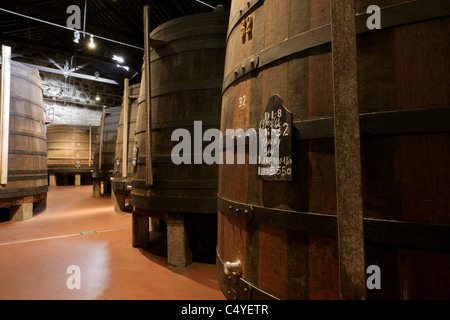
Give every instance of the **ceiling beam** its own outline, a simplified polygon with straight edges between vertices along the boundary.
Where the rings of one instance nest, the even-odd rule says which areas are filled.
[[[57,74],[65,76],[69,76],[88,80],[110,84],[117,85],[121,85],[117,81],[110,79],[98,77],[72,72],[71,74],[65,75],[63,70],[56,69],[27,63],[21,62],[23,64],[32,68],[36,69],[40,71]]]

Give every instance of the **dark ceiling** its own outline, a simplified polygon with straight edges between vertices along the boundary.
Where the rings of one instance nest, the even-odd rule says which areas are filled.
[[[85,0],[15,0],[1,2],[0,8],[66,27],[67,19],[72,15],[65,12],[70,5],[79,5],[81,12],[83,30],[83,19],[85,4],[87,9],[85,28],[86,33],[93,34],[96,45],[95,49],[86,48],[90,38],[81,36],[79,44],[74,43],[74,32],[69,30],[17,15],[0,10],[0,44],[7,45],[12,47],[13,60],[56,69],[63,67],[66,63],[73,68],[83,66],[75,72],[93,76],[97,72],[101,78],[112,79],[121,84],[124,78],[133,78],[132,83],[140,81],[140,72],[143,55],[143,50],[95,38],[99,36],[142,48],[144,40],[143,31],[143,7],[148,4],[150,8],[150,29],[152,30],[161,24],[175,18],[190,14],[214,11],[210,7],[195,0]],[[226,11],[229,11],[231,0],[201,0],[212,6],[223,5]],[[116,62],[111,59],[114,54],[125,58],[124,65],[129,66],[129,71],[118,67]]]

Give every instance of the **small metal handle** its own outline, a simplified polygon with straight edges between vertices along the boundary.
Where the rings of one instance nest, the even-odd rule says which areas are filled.
[[[242,267],[241,263],[239,259],[237,259],[233,262],[231,262],[227,261],[223,263],[224,273],[226,275],[230,275],[228,274],[232,273],[236,275],[240,275],[241,273]]]

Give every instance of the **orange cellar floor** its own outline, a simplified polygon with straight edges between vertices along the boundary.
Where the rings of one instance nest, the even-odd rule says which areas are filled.
[[[92,197],[92,186],[61,186],[49,188],[46,210],[34,215],[32,220],[21,222],[0,222],[0,300],[7,300],[198,300],[225,300],[219,288],[215,273],[216,267],[212,264],[194,263],[186,269],[166,268],[167,259],[164,248],[164,239],[162,234],[150,234],[156,239],[148,249],[133,248],[131,244],[131,213],[116,213],[113,209],[113,201],[107,197],[97,198]],[[74,283],[77,272],[71,273],[70,266],[78,266],[80,288],[69,289],[68,283]]]

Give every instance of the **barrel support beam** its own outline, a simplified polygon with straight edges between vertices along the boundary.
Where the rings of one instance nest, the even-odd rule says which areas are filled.
[[[147,113],[146,126],[146,159],[147,157],[146,166],[146,182],[148,186],[152,186],[153,184],[152,159],[151,154],[151,79],[150,46],[150,11],[149,6],[144,6],[144,48],[145,52],[144,57],[144,63],[145,67],[144,71],[145,95],[146,99],[145,100]]]
[[[97,179],[94,179],[93,184],[93,196],[96,197],[100,197],[101,195],[101,180]]]
[[[122,177],[127,179],[128,159],[128,127],[129,121],[128,117],[129,111],[129,97],[130,93],[129,84],[129,79],[124,79],[124,90],[123,107],[122,111],[123,117],[122,124],[123,122],[123,134],[122,165]]]
[[[32,219],[33,215],[33,197],[31,196],[29,197],[25,197],[17,204],[12,204],[10,208],[10,220],[13,221],[24,221]]]
[[[132,247],[137,248],[147,248],[149,244],[149,218],[147,215],[138,213],[135,208],[132,214]]]
[[[112,197],[114,202],[114,211],[117,212],[125,211],[125,201],[126,195],[122,193],[116,192],[113,187],[112,189],[113,189],[112,193]]]
[[[8,170],[9,142],[9,128],[10,106],[11,73],[11,47],[6,46],[2,46],[2,64],[0,84],[0,155],[0,186],[7,184]]]
[[[362,199],[362,176],[360,148],[360,133],[358,95],[357,60],[354,0],[331,0],[332,30],[333,85],[334,93],[335,135],[336,182],[337,202],[339,262],[341,296],[346,299],[364,299],[366,295],[364,249],[363,210]]]

